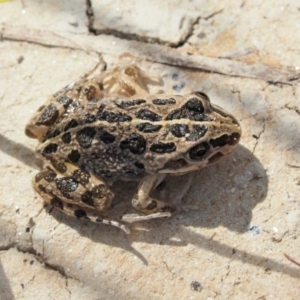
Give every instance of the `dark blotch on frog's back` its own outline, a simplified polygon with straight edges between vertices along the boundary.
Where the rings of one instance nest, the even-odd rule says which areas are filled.
[[[56,100],[56,101],[62,105],[63,105],[65,109],[69,107],[69,106],[73,101],[74,100],[65,95],[63,95]]]
[[[189,135],[186,139],[187,141],[191,141],[192,142],[196,141],[205,135],[208,129],[205,125],[194,125],[192,130]]]
[[[162,127],[162,125],[158,125],[150,123],[149,123],[145,122],[147,123],[140,123],[137,125],[136,126],[137,129],[142,132],[147,133],[155,132],[159,131]]]
[[[147,102],[145,101],[147,100],[141,99],[133,99],[135,100],[130,100],[124,101],[124,100],[119,103],[117,102],[115,102],[115,105],[119,108],[123,109],[127,109],[127,108],[140,105]]]
[[[41,125],[50,126],[54,124],[58,118],[59,114],[59,112],[55,105],[51,103],[45,108],[40,117],[36,123],[36,125]]]
[[[66,133],[69,129],[74,128],[78,126],[78,123],[75,119],[71,119],[66,125],[64,128],[64,130]]]
[[[79,150],[74,150],[74,149],[68,154],[67,158],[68,156],[68,158],[71,162],[76,164],[79,160],[81,155],[80,154],[78,151]]]
[[[81,129],[76,133],[76,139],[78,143],[81,147],[86,149],[90,147],[96,134],[96,129],[93,127],[85,127]]]
[[[176,100],[173,98],[164,99],[156,98],[158,99],[153,99],[152,102],[153,104],[158,105],[176,104]]]
[[[197,98],[196,97],[192,97],[180,108],[173,110],[167,115],[166,120],[187,119],[189,119],[195,121],[212,121],[212,119],[208,116],[204,114],[205,110],[203,105],[201,101]]]
[[[169,153],[176,151],[176,147],[174,143],[173,142],[169,143],[156,142],[152,144],[150,148],[150,151],[160,154]]]
[[[153,122],[159,121],[163,118],[161,116],[152,111],[148,109],[143,108],[139,110],[135,113],[135,114],[138,119],[147,120],[149,120]]]
[[[114,113],[116,112],[106,111],[100,111],[97,116],[98,120],[102,121],[106,121],[110,123],[127,122],[132,120],[132,117],[126,114],[120,112]]]
[[[120,143],[120,148],[123,150],[128,149],[131,153],[136,154],[143,154],[146,148],[146,142],[145,138],[141,135],[134,133],[132,134],[130,134],[129,137],[124,140],[123,139]]]
[[[87,113],[83,119],[83,121],[85,124],[89,124],[95,122],[97,118],[96,117],[96,116],[89,113],[88,114]]]
[[[55,153],[57,151],[58,145],[54,143],[51,143],[45,147],[42,151],[43,154],[48,154]]]
[[[71,136],[70,132],[66,132],[68,133],[63,134],[61,138],[63,142],[63,143],[68,144],[69,144],[71,140]]]
[[[188,132],[189,134],[189,129],[188,125],[184,124],[174,124],[170,126],[170,130],[172,134],[176,137],[182,137],[186,135]]]
[[[99,136],[99,139],[106,144],[109,144],[114,142],[116,138],[115,137],[115,136],[108,132],[104,131],[102,131]]]

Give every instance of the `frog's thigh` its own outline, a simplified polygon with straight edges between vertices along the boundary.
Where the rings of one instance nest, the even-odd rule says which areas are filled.
[[[67,170],[62,174],[48,166],[36,175],[33,181],[33,185],[36,191],[43,197],[44,201],[52,205],[67,214],[76,218],[88,220],[93,222],[106,224],[118,227],[128,234],[130,233],[129,229],[124,225],[117,221],[101,217],[101,213],[110,207],[113,196],[113,194],[108,187],[102,180],[83,171],[77,167],[66,163],[65,169]]]
[[[132,200],[132,205],[137,209],[147,214],[154,214],[158,217],[164,217],[169,216],[171,212],[175,210],[171,205],[153,198],[149,196],[150,192],[164,179],[164,175],[148,175],[140,182],[137,193],[134,196]],[[169,213],[161,215],[158,213],[165,213],[165,212]]]
[[[43,141],[50,127],[63,117],[69,106],[73,101],[73,97],[68,94],[73,91],[71,90],[82,85],[86,82],[89,75],[94,72],[97,67],[102,63],[103,65],[103,60],[100,59],[98,63],[87,73],[83,75],[76,81],[70,84],[59,91],[52,96],[48,98],[46,102],[41,105],[33,115],[27,125],[26,124],[25,133],[28,137],[37,139],[41,142]],[[86,97],[88,97],[88,93],[91,93],[91,90],[94,90],[94,94],[100,94],[99,86],[95,84],[90,88],[91,84],[87,84],[82,90],[87,94]]]
[[[113,195],[108,186],[100,179],[81,170],[77,167],[69,164],[65,164],[64,173],[60,173],[55,170],[55,168],[48,166],[36,175],[33,181],[33,185],[35,189],[43,198],[47,202],[63,211],[66,206],[71,207],[73,204],[79,207],[99,212],[107,210],[110,207]],[[74,216],[78,218],[85,217],[84,211],[78,211],[74,210]]]

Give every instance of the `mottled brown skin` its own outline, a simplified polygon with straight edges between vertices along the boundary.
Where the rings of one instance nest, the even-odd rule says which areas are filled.
[[[34,181],[34,188],[48,203],[73,216],[120,227],[128,233],[128,229],[120,222],[100,217],[111,205],[113,194],[109,187],[117,180],[139,180],[140,184],[132,202],[133,206],[147,215],[144,219],[169,216],[175,210],[170,205],[149,196],[151,190],[157,186],[167,174],[182,175],[202,168],[218,160],[232,151],[240,139],[241,129],[235,118],[215,105],[211,104],[208,97],[200,92],[183,95],[149,95],[140,81],[140,70],[135,66],[126,66],[90,79],[84,78],[57,93],[42,107],[38,110],[26,128],[26,134],[30,137],[36,138],[41,142],[37,150],[43,158],[45,163],[44,170],[37,174]]]

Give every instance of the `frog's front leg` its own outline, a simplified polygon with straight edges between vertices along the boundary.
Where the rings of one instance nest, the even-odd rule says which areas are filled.
[[[101,216],[111,205],[113,194],[107,185],[100,179],[84,171],[73,165],[65,164],[65,173],[58,173],[52,166],[47,166],[40,172],[36,175],[33,181],[33,187],[42,197],[45,201],[68,215],[81,219],[88,220],[97,223],[109,224],[120,228],[128,234],[130,233],[129,229],[124,225],[117,221],[108,219]]]
[[[151,219],[155,218],[170,217],[171,213],[175,211],[175,208],[168,204],[162,201],[150,197],[150,192],[161,183],[165,176],[160,174],[158,175],[149,175],[144,178],[139,184],[137,193],[134,196],[132,200],[132,205],[137,209],[148,215],[144,216],[126,215],[121,218],[127,222],[142,221]]]
[[[105,78],[99,76],[94,79],[98,82],[101,82],[104,88],[104,90],[110,93],[122,95],[123,94],[130,96],[138,95],[140,96],[144,95],[148,95],[148,91],[145,82],[144,82],[147,77],[143,76],[142,71],[134,64],[132,64],[127,66],[118,68],[112,71],[106,73]]]

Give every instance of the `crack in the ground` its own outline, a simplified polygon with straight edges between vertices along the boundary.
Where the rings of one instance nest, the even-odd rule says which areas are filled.
[[[221,13],[224,9],[223,8],[217,11],[216,11],[205,17],[198,16],[190,25],[190,27],[185,37],[179,42],[173,45],[169,45],[172,47],[170,48],[175,48],[175,49],[183,46],[187,43],[190,37],[193,36],[195,29],[196,26],[199,25],[200,20],[208,20]]]
[[[10,243],[9,244],[4,246],[0,246],[0,251],[7,251],[11,249],[11,248],[15,248],[17,244],[17,242],[15,241]]]
[[[72,295],[71,291],[68,286],[68,277],[66,277],[65,280],[66,290],[68,291],[69,295],[69,299],[71,299],[71,293]]]
[[[1,41],[10,41],[25,42],[52,48],[70,49],[83,51],[86,53],[108,53],[117,55],[121,55],[128,52],[133,57],[139,57],[139,59],[174,66],[200,70],[204,72],[234,77],[257,79],[275,83],[288,84],[287,79],[293,74],[283,68],[279,69],[268,67],[267,65],[255,64],[250,65],[242,62],[230,59],[222,59],[199,55],[189,55],[167,46],[134,41],[130,42],[121,39],[115,43],[117,46],[112,50],[106,46],[98,43],[94,46],[87,40],[80,45],[69,36],[65,36],[54,33],[50,31],[43,31],[43,35],[40,34],[40,31],[32,28],[18,28],[3,25],[1,29]],[[107,41],[108,36],[103,36],[104,41]]]
[[[63,277],[67,280],[71,279],[77,281],[77,282],[81,282],[78,278],[71,276],[67,274],[66,274],[65,270],[63,266],[55,265],[57,264],[52,264],[48,262],[47,263],[45,260],[44,265],[46,269],[50,269],[57,272]],[[68,287],[68,281],[66,281],[66,287]],[[70,290],[68,288],[69,293],[71,294]]]
[[[90,33],[95,34],[95,32],[93,30],[94,18],[94,14],[92,6],[91,0],[86,0],[86,13],[88,20],[88,24],[87,26]]]
[[[201,19],[208,20],[211,18],[212,18],[217,15],[223,12],[224,10],[224,8],[222,8],[218,10],[205,17],[204,17]]]
[[[30,236],[30,240],[31,247],[22,248],[17,246],[16,249],[21,252],[25,253],[29,253],[35,256],[36,260],[43,264],[46,269],[48,268],[57,272],[66,279],[66,289],[68,290],[69,294],[71,294],[70,290],[68,288],[68,279],[73,279],[79,281],[77,278],[67,275],[63,266],[55,265],[57,264],[52,264],[46,261],[44,253],[45,253],[44,248],[45,250],[45,242],[43,239],[42,248],[42,253],[40,253],[34,248],[33,243],[32,235],[34,230],[34,225],[33,227],[32,225],[33,229]],[[35,224],[31,219],[30,222],[34,223]]]
[[[231,89],[230,89],[233,94],[237,94],[238,101],[243,104],[241,97],[241,93],[240,90],[236,89],[236,87],[231,85],[230,84]]]
[[[15,249],[19,252],[26,254],[30,254],[30,255],[34,256],[37,261],[42,264],[45,269],[50,269],[54,271],[59,273],[61,276],[65,278],[65,280],[66,288],[69,293],[69,294],[71,298],[71,292],[69,288],[68,287],[68,280],[71,279],[81,282],[78,278],[67,275],[63,266],[57,265],[49,262],[45,259],[44,252],[44,241],[43,239],[42,253],[38,253],[40,252],[34,248],[32,237],[33,232],[35,224],[35,222],[31,219],[30,218],[28,228],[33,228],[32,232],[30,232],[30,236],[28,240],[28,244],[26,243],[22,245],[19,244],[18,241],[13,241],[6,245],[2,246],[0,246],[0,252],[4,251],[8,251],[11,249]]]
[[[114,36],[121,39],[128,40],[137,41],[162,45],[174,45],[171,43],[165,42],[161,40],[158,38],[144,37],[137,34],[129,33],[125,33],[125,32],[110,28],[100,29],[95,28],[94,26],[94,22],[95,18],[94,13],[92,6],[91,0],[86,0],[86,4],[87,8],[86,10],[86,14],[88,18],[88,29],[91,34],[96,35],[107,35]]]
[[[288,78],[288,81],[296,81],[300,79],[300,74],[299,73],[294,75],[293,75]]]
[[[252,153],[254,155],[257,145],[258,147],[259,140],[261,136],[265,131],[265,125],[266,127],[265,123],[263,123],[263,127],[261,131],[258,135],[257,137],[256,135],[252,137],[256,138],[256,142],[253,148]]]
[[[67,38],[59,36],[58,34],[55,34],[51,32],[51,35],[53,35],[60,39],[64,40],[61,44],[59,43],[55,44],[49,43],[46,41],[42,39],[39,40],[38,38],[34,40],[28,39],[21,37],[13,37],[9,38],[3,35],[4,31],[5,30],[1,29],[0,36],[0,41],[6,41],[21,42],[21,43],[25,42],[30,44],[37,45],[49,48],[69,49],[72,50],[80,50],[86,52],[86,53],[95,52],[97,51],[95,51],[84,49],[79,45],[73,44],[73,41],[69,40],[70,43],[68,43]]]
[[[175,49],[183,46],[187,43],[189,39],[193,34],[196,26],[198,25],[201,18],[199,15],[190,25],[190,27],[185,37],[179,42],[175,44],[171,45],[171,48],[175,48]]]
[[[91,30],[89,31],[96,35],[107,35],[116,37],[124,40],[128,40],[142,42],[146,43],[164,45],[169,46],[173,46],[174,44],[173,43],[165,42],[158,38],[148,37],[143,37],[137,34],[131,33],[125,33],[121,31],[115,29],[109,28],[101,29],[97,29],[92,27],[88,29]]]
[[[61,266],[54,264],[49,263],[45,261],[44,264],[44,265],[46,269],[50,269],[55,271],[59,273],[62,277],[67,278],[69,277],[66,274],[65,269]]]
[[[91,34],[96,35],[101,35],[101,34],[114,36],[125,40],[129,40],[142,42],[162,45],[169,46],[172,48],[178,48],[183,46],[193,34],[196,25],[198,25],[201,19],[208,20],[212,18],[222,12],[223,12],[224,8],[214,12],[209,15],[205,17],[198,16],[190,25],[188,30],[186,34],[179,42],[175,43],[164,41],[159,38],[148,37],[133,33],[128,33],[114,29],[110,28],[98,29],[94,27],[94,22],[95,18],[94,13],[92,6],[91,0],[86,0],[86,14],[88,18],[88,29]],[[182,23],[183,23],[185,18],[183,18]]]
[[[43,255],[39,253],[36,249],[35,250],[32,244],[31,247],[27,247],[23,248],[24,247],[17,246],[18,242],[15,242],[3,247],[0,248],[0,251],[7,251],[11,249],[15,249],[19,252],[26,254],[29,254],[35,257],[36,260],[43,265],[45,269],[49,269],[59,273],[60,275],[66,279],[66,287],[70,295],[72,293],[71,292],[68,287],[68,280],[70,279],[75,280],[79,282],[81,282],[78,278],[67,275],[65,271],[64,267],[54,264],[48,262],[44,259]]]
[[[294,111],[299,115],[300,115],[300,108],[296,106],[290,106],[289,104],[285,104],[285,106],[283,106],[289,110],[293,110]]]

